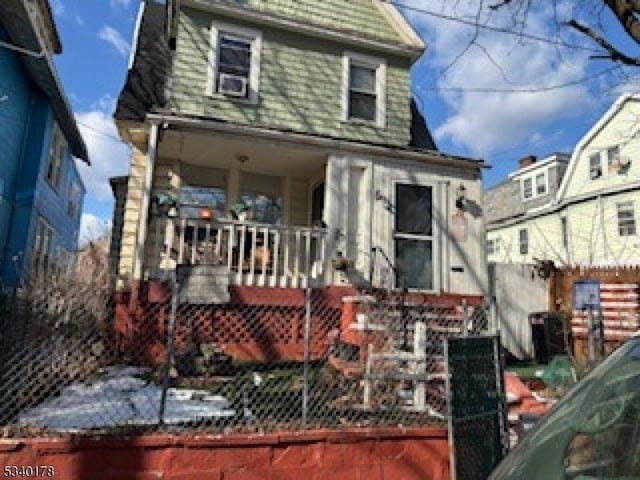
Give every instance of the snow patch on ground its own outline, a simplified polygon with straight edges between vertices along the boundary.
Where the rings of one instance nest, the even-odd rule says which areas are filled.
[[[160,386],[134,376],[149,372],[145,369],[137,367],[109,367],[95,380],[66,387],[56,396],[22,413],[18,420],[19,425],[38,426],[66,430],[104,428],[128,425],[152,425],[158,423],[162,390]],[[199,420],[223,418],[234,416],[235,412],[226,398],[203,390],[182,389],[168,388],[163,422],[170,424],[177,424]]]

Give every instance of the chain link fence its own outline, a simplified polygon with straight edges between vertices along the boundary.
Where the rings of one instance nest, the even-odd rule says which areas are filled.
[[[187,269],[172,282],[145,282],[126,292],[113,293],[105,276],[95,271],[79,275],[39,275],[23,288],[4,296],[0,345],[0,420],[5,436],[70,432],[110,433],[149,430],[229,433],[363,426],[425,425],[442,422],[448,413],[443,345],[446,337],[486,332],[489,328],[488,307],[478,298],[468,304],[458,298],[449,299],[447,304],[389,290],[351,291],[350,296],[331,288],[284,289],[272,288],[250,289],[211,282],[212,271]]]

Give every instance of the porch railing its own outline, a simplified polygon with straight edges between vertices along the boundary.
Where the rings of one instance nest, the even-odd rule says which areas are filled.
[[[200,265],[204,264],[227,266],[231,284],[299,288],[322,285],[327,272],[326,229],[293,226],[289,227],[227,220],[206,220],[179,218],[157,218],[153,219],[151,257],[147,256],[146,267],[147,276],[154,278],[172,278],[177,264]]]

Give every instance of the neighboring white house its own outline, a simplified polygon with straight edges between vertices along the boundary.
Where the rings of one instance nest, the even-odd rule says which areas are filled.
[[[485,207],[487,215],[487,261],[497,263],[531,264],[544,260],[551,260],[557,265],[603,265],[620,266],[640,263],[639,209],[640,205],[640,95],[621,96],[579,142],[570,158],[565,154],[555,154],[538,162],[532,157],[521,160],[520,168],[509,176],[506,181],[485,192]]]

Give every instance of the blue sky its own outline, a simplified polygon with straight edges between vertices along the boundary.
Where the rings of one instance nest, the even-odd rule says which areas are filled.
[[[555,29],[548,1],[537,2],[544,7],[529,11],[526,33],[572,45],[568,47],[497,33],[489,28],[480,30],[442,18],[474,19],[476,2],[454,2],[443,0],[397,0],[404,14],[429,46],[427,52],[414,66],[412,73],[414,91],[440,149],[447,153],[485,158],[494,167],[485,173],[485,183],[492,186],[515,168],[518,159],[530,153],[541,157],[556,151],[570,151],[580,138],[621,93],[637,89],[632,72],[616,67],[608,61],[591,59],[593,43],[565,28]],[[91,154],[93,167],[80,167],[88,189],[83,218],[83,237],[95,236],[104,230],[113,206],[108,180],[110,176],[127,174],[128,147],[120,142],[112,118],[116,98],[125,79],[134,28],[139,5],[138,0],[51,0],[64,51],[55,61]],[[637,51],[605,12],[600,19],[602,29],[631,54]],[[557,0],[559,19],[592,15],[590,10],[573,8],[590,2]],[[486,25],[510,28],[514,17],[505,12],[480,19]]]

